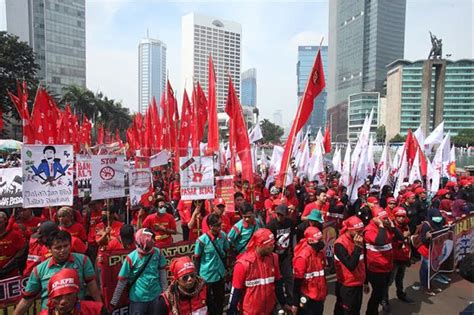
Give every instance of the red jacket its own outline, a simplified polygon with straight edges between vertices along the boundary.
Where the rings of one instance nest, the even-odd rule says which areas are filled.
[[[274,253],[264,257],[259,256],[254,249],[244,253],[239,257],[234,268],[233,280],[232,284],[235,289],[244,289],[244,296],[242,306],[243,315],[254,315],[271,314],[276,304],[275,282],[281,278],[278,260],[278,255]]]
[[[338,258],[336,255],[334,256],[335,260],[335,265],[337,281],[344,286],[349,287],[363,286],[366,276],[366,272],[364,260],[364,255],[361,253],[357,267],[352,271],[347,268]],[[352,255],[355,247],[355,244],[352,238],[346,233],[337,238],[334,244],[340,244],[345,248],[349,255]]]
[[[324,273],[326,262],[325,252],[321,251],[317,252],[310,247],[305,238],[295,247],[295,256],[293,259],[294,276],[298,279],[303,279],[303,282],[301,286],[301,293],[313,300],[318,301],[324,301],[327,295],[327,290],[326,279]]]
[[[410,260],[410,246],[408,242],[398,240],[394,238],[392,243],[393,249],[393,260],[396,261],[406,262],[406,261]],[[397,224],[396,223],[396,228],[398,228],[402,235],[403,233],[409,230],[408,225],[406,224],[402,226]]]
[[[392,245],[393,233],[386,229],[386,237],[383,245],[376,245],[375,240],[380,228],[371,220],[369,224],[366,226],[364,236],[366,244],[367,254],[367,262],[368,270],[372,272],[378,272],[380,273],[391,272],[393,268],[393,252]]]
[[[187,299],[179,299],[178,302],[179,314],[208,314],[207,309],[207,288],[205,284],[199,294],[192,298],[191,300]],[[168,315],[173,315],[169,301],[168,294],[168,290],[161,294],[167,306],[169,311]]]

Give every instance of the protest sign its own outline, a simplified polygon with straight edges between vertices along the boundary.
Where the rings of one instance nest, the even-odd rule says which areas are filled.
[[[470,215],[463,218],[454,223],[453,227],[455,244],[454,245],[454,267],[456,267],[461,259],[465,257],[468,254],[474,252],[474,243],[472,240],[474,237],[474,215]]]
[[[129,173],[129,177],[130,185],[129,184],[131,206],[135,206],[138,205],[143,195],[147,193],[152,185],[152,174],[150,169],[142,168],[144,169],[131,169]]]
[[[0,208],[6,208],[21,207],[23,202],[22,197],[22,168],[19,167],[15,168],[6,168],[0,169]]]
[[[73,147],[70,145],[23,145],[21,153],[23,173],[23,188],[22,192],[24,208],[37,207],[72,205],[73,201]]]
[[[214,199],[214,180],[213,161],[212,157],[202,156],[189,157],[180,157],[180,173],[181,195],[181,200],[189,200],[210,199]]]
[[[27,277],[23,278],[19,276],[3,279],[0,280],[0,307],[3,307],[17,303],[21,298],[25,287],[29,278]]]
[[[85,197],[90,195],[91,187],[92,168],[91,161],[91,156],[84,154],[77,154],[76,157],[76,181],[78,188],[79,197]]]
[[[125,180],[124,159],[124,155],[96,155],[92,157],[92,192],[91,196],[93,200],[112,198],[119,198],[125,196]]]
[[[216,198],[223,198],[226,204],[226,212],[231,212],[232,214],[235,210],[234,199],[234,194],[235,190],[234,189],[233,176],[220,176],[216,177],[216,188],[215,192]]]
[[[453,272],[452,268],[454,257],[454,241],[453,243],[454,233],[450,228],[446,228],[441,230],[433,232],[432,237],[429,248],[429,280],[435,277],[437,273],[442,272]],[[430,283],[429,286],[430,289]]]
[[[149,164],[151,168],[157,167],[163,165],[167,165],[169,160],[171,156],[169,152],[165,150],[164,150],[150,157]]]

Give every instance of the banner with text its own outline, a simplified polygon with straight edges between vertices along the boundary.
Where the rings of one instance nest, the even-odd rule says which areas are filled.
[[[181,195],[181,199],[186,200],[213,199],[214,197],[214,178],[213,161],[212,157],[202,156],[197,156],[193,157],[180,157],[180,173]]]
[[[429,250],[429,280],[435,277],[437,273],[442,272],[451,272],[454,270],[452,269],[454,258],[454,234],[452,230],[448,227],[446,228],[432,233],[432,239],[430,243]],[[430,289],[430,283],[429,286]]]
[[[85,197],[90,195],[91,189],[92,168],[91,159],[90,155],[84,154],[77,154],[76,157],[76,182],[78,187],[78,191],[79,197]]]
[[[71,205],[73,204],[73,147],[70,145],[23,145],[21,154],[23,173],[23,188],[22,192],[24,208]]]
[[[92,158],[92,187],[91,185],[92,192],[91,194],[92,200],[97,200],[111,198],[119,198],[125,196],[125,180],[124,159],[124,155],[94,155]]]
[[[152,174],[150,168],[142,168],[140,169],[132,169],[129,171],[130,191],[130,196],[131,206],[134,206],[138,205],[143,195],[147,193],[152,185]]]
[[[470,215],[463,218],[454,223],[453,227],[455,244],[454,245],[454,264],[453,268],[457,266],[460,260],[470,253],[474,253],[474,244],[473,240],[474,236],[474,215]]]
[[[5,279],[0,279],[0,307],[5,307],[17,303],[21,298],[25,287],[29,278],[27,277],[23,278],[19,276],[9,278]]]
[[[22,168],[19,167],[15,168],[0,168],[0,208],[8,208],[21,207],[23,202],[22,197]]]
[[[235,209],[234,200],[234,194],[235,192],[234,187],[233,176],[217,176],[216,179],[216,187],[215,192],[216,198],[221,198],[225,200],[226,206],[226,212],[234,213]]]

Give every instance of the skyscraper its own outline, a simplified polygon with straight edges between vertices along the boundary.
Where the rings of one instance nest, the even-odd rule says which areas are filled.
[[[386,76],[386,66],[395,60],[403,58],[404,48],[406,0],[393,1],[385,0],[356,0],[350,1],[334,0],[329,2],[329,74],[330,80],[328,86],[328,116],[332,116],[332,125],[336,128],[335,133],[342,134],[347,134],[347,104],[349,95],[364,92],[378,92],[383,93],[383,87]]]
[[[297,78],[297,90],[298,102],[299,102],[304,93],[305,87],[313,66],[314,60],[320,46],[298,46]],[[306,128],[310,127],[314,135],[320,127],[324,129],[326,122],[326,117],[327,89],[324,89],[318,97],[314,101],[314,105],[313,110],[309,119],[305,126]],[[328,58],[328,46],[321,46],[321,55],[326,82],[328,82],[327,70]]]
[[[257,74],[255,68],[251,68],[241,73],[241,90],[242,88],[241,96],[241,104],[244,106],[256,107],[257,101]]]
[[[161,94],[165,91],[167,74],[166,73],[166,44],[156,39],[146,38],[141,40],[138,47],[139,83],[139,91],[138,108],[140,113],[145,114],[148,108],[149,103],[154,95],[158,103],[160,100]]]
[[[211,54],[213,59],[216,77],[216,91],[218,111],[223,113],[227,96],[228,78],[229,73],[231,77],[238,97],[240,96],[241,54],[241,24],[234,22],[191,13],[182,17],[182,86],[186,86],[186,90],[191,93],[193,85],[199,82],[207,94],[208,86],[208,62],[209,54]]]
[[[62,88],[72,84],[86,87],[86,56],[85,23],[85,0],[16,0],[14,1],[0,1],[0,16],[4,23],[0,22],[0,29],[5,30],[20,37],[20,40],[26,41],[33,49],[36,54],[36,61],[40,67],[38,76],[47,87],[54,93],[60,95],[62,94]]]

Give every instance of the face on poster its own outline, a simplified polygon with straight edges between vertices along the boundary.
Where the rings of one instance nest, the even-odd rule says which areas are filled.
[[[73,201],[73,147],[70,145],[22,145],[22,152],[23,186],[23,208],[67,205],[71,206]]]

